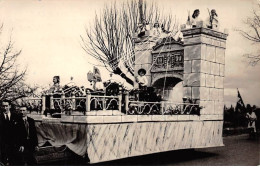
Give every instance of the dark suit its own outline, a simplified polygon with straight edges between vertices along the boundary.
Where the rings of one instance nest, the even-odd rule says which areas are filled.
[[[4,113],[0,112],[0,151],[1,157],[0,161],[6,165],[8,162],[10,166],[11,165],[15,165],[15,159],[14,155],[15,153],[18,149],[18,145],[17,134],[19,133],[18,128],[18,118],[17,114],[11,113],[10,119],[8,120],[6,120]]]
[[[19,146],[23,146],[24,148],[24,152],[22,153],[23,159],[23,164],[31,165],[35,165],[36,163],[34,155],[35,151],[35,147],[38,146],[38,141],[37,134],[36,130],[35,123],[34,119],[27,117],[27,126],[26,128],[26,123],[23,118],[20,119],[19,124],[19,132],[20,130],[19,137]]]

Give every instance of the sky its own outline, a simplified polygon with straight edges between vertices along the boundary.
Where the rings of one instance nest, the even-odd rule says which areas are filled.
[[[61,75],[61,84],[66,84],[72,75],[75,82],[79,85],[84,85],[87,81],[87,72],[93,69],[92,63],[97,63],[92,57],[85,53],[81,46],[81,42],[80,35],[85,35],[85,28],[90,26],[95,14],[100,12],[105,3],[109,3],[109,0],[5,0],[0,0],[0,20],[4,25],[4,29],[1,35],[0,40],[1,44],[5,43],[7,39],[11,36],[17,50],[21,49],[22,52],[18,60],[21,69],[27,67],[27,71],[26,82],[32,85],[36,84],[42,86],[47,86],[52,83],[52,77],[55,75]],[[207,8],[212,9],[216,9],[220,22],[220,32],[227,28],[229,32],[227,44],[225,63],[225,102],[228,107],[231,104],[235,105],[237,98],[237,88],[238,88],[245,103],[254,104],[260,106],[260,96],[259,92],[260,84],[260,63],[256,66],[252,67],[248,65],[243,57],[243,54],[255,51],[256,47],[250,42],[241,37],[238,32],[234,31],[235,28],[247,29],[242,21],[251,15],[251,10],[258,0],[165,0],[161,0],[156,2],[165,13],[170,13],[177,18],[178,22],[182,24],[186,22],[188,9],[191,13],[195,9],[200,9],[200,17],[205,20],[208,15]],[[103,72],[105,69],[101,69],[103,75],[102,79],[108,79],[108,73]]]

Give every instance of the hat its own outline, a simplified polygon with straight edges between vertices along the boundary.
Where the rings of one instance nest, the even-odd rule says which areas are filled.
[[[196,12],[200,12],[199,9],[195,9],[194,12],[195,13]]]
[[[59,80],[60,78],[60,76],[55,76],[52,78],[55,78]]]
[[[141,72],[143,72],[145,76],[146,72],[146,70],[142,68],[138,70],[138,72],[139,76]]]
[[[212,8],[211,13],[213,13],[217,16],[218,16],[215,9],[213,9]]]
[[[216,10],[214,9],[212,9],[211,12],[215,12],[216,14]]]

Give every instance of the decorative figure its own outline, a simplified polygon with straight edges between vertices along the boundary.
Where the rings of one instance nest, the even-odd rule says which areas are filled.
[[[145,28],[143,24],[141,23],[138,24],[137,33],[139,38],[143,37],[145,34]]]
[[[143,25],[145,29],[145,31],[150,31],[151,28],[150,27],[149,21],[148,23],[144,18],[143,20]]]
[[[211,29],[218,29],[218,25],[219,21],[218,20],[218,16],[215,9],[212,9],[210,13],[209,12],[209,16],[206,21],[207,27]]]
[[[90,92],[93,92],[95,88],[95,82],[94,75],[90,70],[87,74],[87,76],[89,83],[87,85],[86,90],[90,90]]]
[[[178,31],[174,36],[173,38],[175,41],[183,43],[183,35],[181,31]]]
[[[196,26],[196,22],[200,21],[201,19],[199,17],[200,13],[199,9],[197,9],[195,10],[194,11],[191,19],[189,15],[187,21],[187,23],[186,24],[191,26],[191,28],[195,28]]]
[[[53,86],[49,89],[49,93],[57,93],[62,92],[62,89],[60,83],[60,77],[58,76],[54,76],[53,79]]]
[[[105,90],[107,96],[117,96],[119,93],[119,88],[122,87],[121,83],[117,81],[114,79],[113,79],[112,75],[113,77],[113,73],[110,74],[110,79],[108,81],[104,82]]]
[[[94,73],[93,74],[90,70],[87,75],[88,77],[88,81],[90,82],[90,86],[89,86],[86,88],[94,91],[102,91],[104,90],[104,86],[102,82],[101,75],[99,69],[96,67],[94,67],[93,70]]]
[[[69,87],[76,86],[75,82],[73,80],[75,79],[72,77],[70,77],[70,82],[66,85]]]
[[[154,26],[152,30],[153,36],[160,36],[161,32],[161,29],[158,22],[157,22],[153,24],[155,25]]]
[[[101,76],[100,70],[96,67],[93,67],[94,76],[96,84],[95,85],[95,90],[98,91],[103,91],[104,90],[104,86],[102,81]]]

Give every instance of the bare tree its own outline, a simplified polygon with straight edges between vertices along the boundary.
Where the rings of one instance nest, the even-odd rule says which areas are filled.
[[[246,54],[243,56],[249,59],[249,64],[253,66],[254,66],[259,62],[260,58],[260,3],[258,3],[255,10],[254,8],[252,11],[252,16],[248,17],[244,22],[248,29],[246,30],[237,29],[242,36],[246,39],[250,41],[255,45],[258,50],[256,54],[250,53],[251,54]]]
[[[153,23],[158,22],[164,25],[166,29],[171,30],[176,30],[177,27],[176,18],[174,18],[170,15],[163,15],[159,10],[159,6],[155,3],[148,3],[141,0],[139,2],[136,0],[132,0],[119,5],[115,3],[111,5],[105,5],[102,12],[98,15],[96,13],[95,19],[93,25],[86,29],[86,37],[81,36],[83,49],[89,54],[101,62],[104,67],[109,71],[119,75],[127,81],[128,83],[133,84],[133,80],[126,75],[120,68],[120,62],[124,64],[129,73],[133,75],[134,69],[133,70],[134,56],[134,42],[133,38],[137,29],[137,27],[140,22],[143,24],[143,20],[148,23]]]
[[[18,69],[17,58],[21,53],[21,50],[15,51],[14,46],[14,44],[10,36],[10,39],[7,44],[8,45],[4,46],[0,52],[0,101],[6,99],[12,100],[12,101],[25,96],[25,95],[28,91],[23,90],[24,83],[21,82],[23,82],[26,71],[26,69],[21,71]],[[0,30],[0,34],[2,33],[3,29],[3,25],[1,25]]]
[[[38,94],[36,94],[36,90],[40,88],[37,86],[31,86],[27,84],[23,81],[21,80],[15,85],[10,88],[6,93],[4,99],[19,103],[19,100],[23,100],[24,98],[31,97],[36,98],[40,98],[40,95]]]

